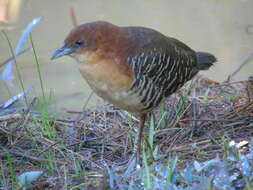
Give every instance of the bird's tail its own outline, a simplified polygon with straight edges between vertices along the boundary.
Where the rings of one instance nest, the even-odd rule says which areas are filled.
[[[196,52],[197,62],[197,66],[198,70],[208,70],[217,60],[215,56],[209,53],[205,52]]]

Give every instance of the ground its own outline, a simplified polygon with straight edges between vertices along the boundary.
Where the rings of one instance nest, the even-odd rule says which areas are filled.
[[[132,115],[109,104],[93,109],[86,109],[82,111],[67,111],[70,117],[55,116],[48,108],[48,104],[35,97],[27,108],[10,113],[0,109],[0,155],[1,159],[0,182],[0,189],[17,189],[17,176],[28,171],[43,171],[42,176],[27,187],[31,189],[113,189],[119,189],[131,185],[136,176],[129,173],[119,180],[111,180],[113,175],[123,176],[127,162],[132,153],[134,139],[138,124],[138,115]],[[227,153],[225,149],[227,144],[232,141],[236,143],[245,142],[240,148],[242,154],[248,152],[248,145],[253,135],[253,85],[251,81],[241,81],[233,82],[229,81],[221,83],[198,76],[169,98],[149,116],[152,120],[146,124],[145,139],[142,154],[142,168],[146,172],[152,168],[176,158],[177,168],[184,169],[190,163],[194,161],[203,162],[214,158],[218,155],[223,156]],[[145,185],[150,183],[144,181]]]

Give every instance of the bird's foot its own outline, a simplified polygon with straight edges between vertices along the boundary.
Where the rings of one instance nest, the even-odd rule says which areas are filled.
[[[125,176],[127,177],[128,176],[133,172],[139,169],[140,167],[140,156],[139,152],[135,152],[129,159],[127,165],[126,164],[126,169],[124,175]]]
[[[132,156],[129,158],[128,165],[130,165],[131,163],[135,163],[134,164],[136,168],[139,164],[140,167],[140,155],[139,151],[135,151],[137,152],[134,152]]]

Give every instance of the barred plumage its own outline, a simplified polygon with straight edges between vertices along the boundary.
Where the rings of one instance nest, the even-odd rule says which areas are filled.
[[[134,71],[134,75],[135,79],[132,85],[129,90],[132,94],[136,94],[141,97],[140,108],[142,112],[149,112],[153,108],[158,106],[162,99],[170,95],[183,86],[187,81],[192,79],[192,77],[198,73],[196,53],[191,49],[177,40],[172,39],[173,43],[170,42],[171,38],[164,37],[164,43],[162,47],[160,43],[158,47],[146,48],[144,47],[139,50],[143,52],[137,52],[137,55],[132,56],[127,59],[128,63]],[[176,46],[178,42],[180,45]]]

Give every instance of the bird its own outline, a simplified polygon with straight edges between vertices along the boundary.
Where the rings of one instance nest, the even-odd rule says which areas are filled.
[[[95,93],[107,101],[122,109],[139,115],[140,119],[138,131],[133,150],[133,157],[139,161],[142,136],[143,130],[147,116],[151,112],[167,97],[173,94],[196,75],[200,70],[208,70],[217,60],[215,56],[210,53],[205,52],[195,51],[182,42],[174,38],[165,35],[154,29],[138,26],[120,26],[104,21],[95,21],[75,26],[66,37],[62,46],[55,50],[51,58],[54,59],[67,55],[75,59],[79,66],[80,73]]]

